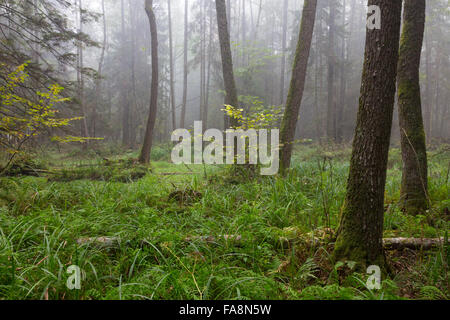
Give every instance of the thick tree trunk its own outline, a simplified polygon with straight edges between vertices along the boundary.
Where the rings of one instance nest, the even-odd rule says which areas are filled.
[[[155,15],[152,6],[154,0],[146,0],[145,4],[145,8],[148,18],[150,26],[151,40],[152,66],[152,76],[151,89],[149,113],[144,141],[139,159],[140,163],[149,163],[152,146],[153,135],[154,127],[156,119],[157,112],[158,90],[158,49],[157,28]]]
[[[185,6],[184,29],[184,45],[183,62],[184,66],[183,77],[183,97],[181,114],[180,119],[180,128],[184,128],[185,126],[185,122],[187,103],[187,92],[188,70],[188,0],[185,0]]]
[[[236,108],[238,107],[238,103],[237,92],[234,78],[232,57],[230,45],[230,40],[227,17],[227,11],[225,3],[225,0],[216,0],[216,8],[219,38],[221,53],[223,77],[226,95],[225,96],[225,104],[230,105]],[[225,130],[231,126],[237,126],[238,124],[235,119],[225,119]]]
[[[398,95],[399,117],[403,168],[402,170],[401,201],[404,211],[413,215],[424,212],[428,207],[427,184],[427,163],[426,142],[422,114],[420,85],[419,82],[419,71],[425,23],[425,0],[405,0],[404,7],[403,28],[400,47],[400,53],[398,67]]]
[[[317,4],[317,0],[305,0],[303,9],[302,18],[294,62],[292,76],[284,114],[282,122],[280,135],[281,139],[281,162],[280,167],[283,172],[290,167],[290,164],[296,127],[305,85],[306,74],[312,39],[315,21]]]
[[[386,178],[387,164],[396,88],[396,82],[402,2],[389,0],[369,0],[369,5],[378,5],[381,10],[382,24],[381,29],[367,29],[364,64],[362,79],[360,100],[347,188],[347,194],[343,208],[334,251],[334,260],[345,260],[358,262],[362,267],[372,264],[376,264],[383,268],[386,267],[382,244],[384,205],[384,193]]]

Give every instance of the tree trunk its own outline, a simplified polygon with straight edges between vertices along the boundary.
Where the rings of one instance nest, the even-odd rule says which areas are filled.
[[[125,147],[130,145],[130,132],[129,124],[130,112],[128,96],[127,83],[125,73],[122,72],[121,76],[122,78],[121,96],[122,112],[122,143]],[[127,57],[125,41],[126,43],[125,24],[125,15],[124,0],[121,0],[121,60],[122,68],[128,69],[126,65],[126,55]]]
[[[102,0],[101,7],[102,5],[103,27],[103,40],[100,58],[98,68],[96,82],[96,86],[95,90],[96,92],[95,97],[95,101],[94,106],[92,112],[91,132],[93,137],[96,137],[96,129],[97,115],[99,104],[99,100],[101,96],[102,88],[101,89],[102,79],[102,75],[105,53],[106,49],[107,37],[106,13],[105,10],[105,0]]]
[[[85,101],[84,82],[84,76],[83,71],[84,67],[83,56],[83,46],[81,40],[78,43],[78,68],[77,72],[78,78],[78,84],[80,104],[83,119],[82,126],[82,135],[85,137],[89,137],[88,121],[87,116]],[[79,0],[79,34],[83,33],[83,13],[82,0]],[[83,144],[83,149],[86,149],[88,145],[88,141]]]
[[[432,126],[431,121],[432,120],[431,116],[432,112],[431,113],[432,106],[431,85],[430,83],[432,78],[431,73],[431,49],[432,51],[431,43],[432,43],[431,39],[431,35],[428,31],[429,28],[426,28],[425,35],[426,50],[425,53],[426,54],[425,59],[425,72],[426,72],[425,91],[426,104],[425,113],[426,136],[428,143],[431,142],[431,130]]]
[[[172,129],[175,130],[176,128],[176,113],[175,94],[174,73],[175,73],[174,69],[173,48],[172,22],[171,13],[171,0],[168,0],[168,17],[169,39],[169,52],[170,74],[170,98],[172,118]]]
[[[146,164],[150,162],[150,157],[152,146],[153,135],[154,127],[156,119],[157,112],[158,90],[158,49],[157,28],[155,15],[152,7],[153,3],[153,0],[146,0],[145,5],[145,10],[147,14],[150,26],[151,40],[152,66],[152,76],[151,89],[149,113],[145,135],[143,144],[139,159],[140,162]]]
[[[226,95],[225,96],[225,104],[230,105],[236,108],[238,107],[238,101],[233,69],[233,65],[230,44],[230,40],[227,17],[227,11],[225,3],[225,0],[216,0],[216,9],[218,28],[219,39],[221,51],[221,54],[223,77]],[[229,126],[237,126],[238,124],[235,118],[229,119],[226,116],[225,125],[225,129],[229,128]]]
[[[327,137],[329,141],[335,141],[336,133],[336,119],[335,86],[334,82],[335,76],[335,15],[336,5],[335,0],[329,0],[329,16],[328,23],[329,27],[328,50],[328,89],[327,112]]]
[[[317,0],[306,0],[304,4],[301,23],[298,40],[294,62],[292,76],[284,114],[281,127],[281,170],[284,171],[289,168],[290,164],[297,122],[305,85],[306,74],[312,39],[315,21],[317,4]]]
[[[132,2],[134,0],[129,0],[130,27],[130,37],[131,41],[130,52],[130,57],[131,63],[130,67],[131,75],[131,86],[132,102],[129,113],[129,128],[130,126],[129,135],[129,142],[131,147],[135,147],[137,133],[136,129],[137,123],[136,125],[138,105],[136,82],[136,51],[137,53],[136,46],[136,23],[137,19],[136,15],[135,6]]]
[[[184,45],[183,62],[184,66],[183,77],[183,98],[181,114],[180,119],[180,128],[184,128],[185,126],[185,122],[187,103],[187,91],[188,69],[188,0],[185,0],[185,7],[184,30]]]
[[[283,11],[283,20],[282,41],[282,47],[281,64],[280,85],[280,104],[283,105],[285,100],[285,89],[286,57],[286,52],[287,54],[286,48],[287,34],[288,14],[288,10],[289,0],[284,0]]]
[[[335,260],[356,261],[362,268],[371,264],[376,264],[386,271],[386,267],[382,244],[384,205],[384,195],[389,147],[396,87],[396,82],[402,2],[389,0],[369,0],[369,5],[377,5],[381,8],[382,24],[381,29],[367,29],[364,61],[359,108],[355,133],[345,202],[342,211],[334,253]]]
[[[342,11],[342,27],[343,31],[342,38],[341,49],[340,74],[340,88],[339,105],[336,106],[336,142],[342,143],[343,139],[343,122],[345,109],[347,84],[346,83],[346,67],[347,65],[346,48],[346,2],[347,1],[343,0]]]
[[[414,214],[422,213],[428,208],[427,185],[427,163],[426,142],[422,114],[420,85],[419,81],[419,71],[425,23],[425,0],[405,0],[404,5],[403,28],[400,47],[400,51],[398,67],[398,95],[399,117],[403,168],[402,169],[401,200],[403,209],[406,213],[416,215]]]

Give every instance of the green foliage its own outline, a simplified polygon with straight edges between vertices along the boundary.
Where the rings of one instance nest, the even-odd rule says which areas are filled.
[[[348,166],[344,158],[331,159],[333,165],[319,166],[317,159],[321,159],[323,153],[313,147],[301,147],[295,154],[294,168],[286,178],[270,177],[233,183],[223,179],[223,167],[199,166],[181,167],[165,162],[154,162],[152,173],[147,168],[145,176],[138,180],[125,179],[127,183],[117,182],[114,176],[134,167],[127,154],[114,156],[108,161],[93,160],[90,166],[82,167],[88,160],[53,154],[46,157],[49,171],[58,171],[64,164],[68,175],[67,182],[50,181],[41,177],[0,177],[0,299],[135,299],[444,299],[448,299],[448,246],[428,252],[419,252],[406,263],[391,259],[395,272],[388,278],[382,278],[382,290],[369,290],[365,285],[368,274],[344,274],[349,264],[335,266],[329,259],[329,237],[321,235],[326,225],[336,229],[341,204],[344,197]],[[436,236],[449,228],[447,224],[430,225],[427,218],[402,218],[399,210],[392,204],[386,215],[386,234],[414,236],[433,231]],[[65,286],[67,265],[79,265],[85,274],[81,290],[70,290]],[[119,241],[111,247],[101,247],[91,243],[78,243],[78,238],[113,237]],[[397,185],[401,175],[392,170],[388,178],[391,186]],[[447,170],[440,160],[432,165],[437,173]],[[305,239],[318,239],[324,244],[314,249]],[[94,181],[89,178],[98,171],[104,178]],[[240,240],[236,242],[223,235],[240,235]],[[68,179],[77,171],[84,180]],[[432,198],[435,208],[442,206],[442,200]],[[409,251],[396,253],[403,259]],[[438,185],[440,177],[430,177]]]
[[[30,81],[26,69],[29,63],[24,63],[8,73],[6,64],[0,64],[1,72],[6,78],[3,85],[0,86],[0,112],[1,116],[0,121],[0,145],[7,153],[11,154],[10,160],[23,149],[24,143],[48,130],[55,129],[68,126],[72,121],[81,119],[79,117],[73,118],[62,118],[57,116],[59,110],[54,106],[70,100],[61,96],[61,92],[64,88],[56,84],[51,84],[46,92],[36,91],[32,93],[32,98],[26,93],[24,88],[28,85]],[[74,136],[60,137],[54,136],[53,139],[62,142],[82,142],[87,138],[72,137]]]

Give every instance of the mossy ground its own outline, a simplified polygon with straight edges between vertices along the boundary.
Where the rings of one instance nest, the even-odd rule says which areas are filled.
[[[87,177],[57,181],[50,176],[38,177],[0,177],[0,299],[382,299],[446,299],[450,298],[448,277],[450,249],[446,247],[427,252],[410,250],[389,252],[387,257],[394,273],[385,279],[381,290],[368,290],[365,285],[368,274],[350,274],[351,264],[334,264],[330,259],[332,247],[327,240],[332,238],[345,194],[350,148],[302,147],[294,152],[292,172],[286,177],[230,177],[228,168],[221,166],[177,166],[169,163],[166,148],[160,148],[150,169],[140,179],[91,179]],[[450,185],[448,179],[449,151],[430,151],[429,187],[432,206],[427,215],[407,216],[398,207],[401,178],[401,154],[394,148],[391,152],[386,190],[385,237],[440,237],[449,229]],[[88,165],[103,166],[105,157],[119,163],[121,159],[135,158],[137,154],[132,152],[116,154],[53,153],[41,155],[50,171],[55,168],[68,170]],[[66,288],[67,267],[74,264],[80,266],[85,275],[80,291]],[[87,243],[79,245],[76,239],[101,236],[117,237],[121,240],[114,248],[103,248]],[[322,242],[321,246],[310,246],[306,239],[318,237]],[[239,244],[223,235],[240,235]]]

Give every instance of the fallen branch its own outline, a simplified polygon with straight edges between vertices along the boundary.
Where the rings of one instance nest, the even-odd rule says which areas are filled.
[[[439,247],[444,243],[444,238],[385,238],[383,241],[384,250],[392,250],[405,249],[405,248],[418,250],[419,249],[427,250]],[[78,245],[84,245],[88,244],[100,248],[111,248],[119,245],[121,241],[119,237],[94,237],[92,238],[81,238],[76,241]],[[214,243],[218,241],[223,240],[237,245],[241,244],[242,239],[242,235],[218,235],[217,237],[213,236],[198,236],[188,237],[183,240],[186,242],[200,241],[208,243]],[[288,240],[284,238],[280,238],[281,243],[287,246],[293,245],[297,241]],[[316,239],[307,239],[307,241],[314,246],[318,246],[322,244],[321,241],[315,238]],[[147,241],[141,241],[141,244],[145,244]]]
[[[403,249],[407,248],[410,249],[422,249],[426,250],[438,247],[444,244],[444,238],[384,238],[383,241],[383,245],[386,250],[390,250]]]

